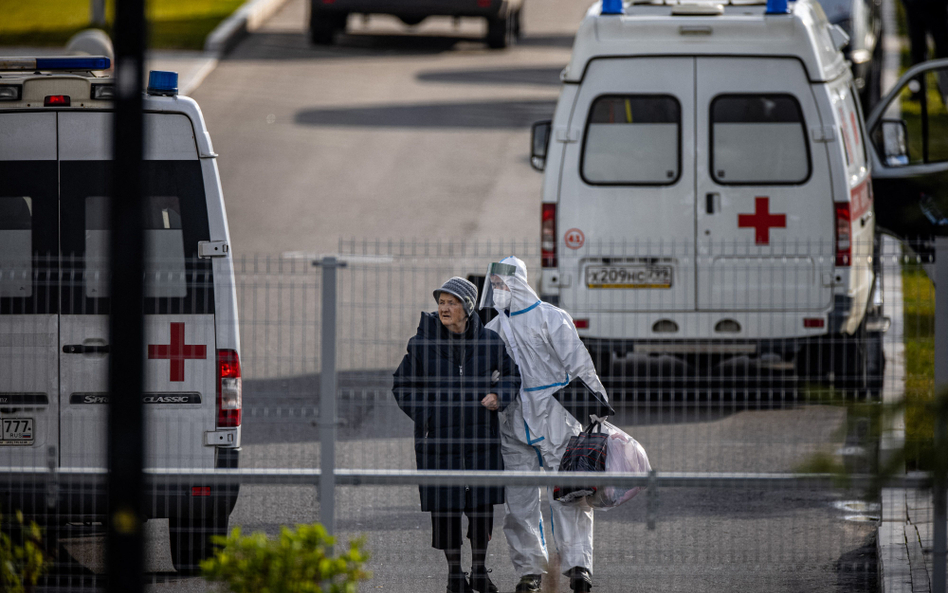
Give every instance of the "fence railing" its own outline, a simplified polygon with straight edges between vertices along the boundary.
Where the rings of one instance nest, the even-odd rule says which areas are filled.
[[[795,566],[816,591],[825,585],[854,590],[878,574],[877,563],[859,559],[878,526],[878,487],[924,492],[932,484],[930,475],[878,478],[877,452],[887,401],[932,399],[935,382],[935,292],[920,259],[894,245],[852,246],[864,259],[839,267],[833,246],[790,243],[751,253],[730,244],[706,256],[694,244],[590,244],[559,256],[556,268],[542,266],[544,254],[530,241],[471,245],[432,242],[394,243],[343,241],[333,258],[305,255],[190,261],[175,269],[184,274],[185,296],[155,286],[146,309],[146,335],[154,345],[169,344],[170,323],[185,323],[184,344],[212,344],[232,328],[238,332],[243,393],[240,452],[208,445],[216,423],[216,367],[183,360],[187,389],[170,380],[171,359],[149,359],[148,380],[163,380],[145,394],[198,393],[207,417],[191,414],[186,403],[147,404],[146,457],[149,513],[169,525],[161,552],[151,552],[148,570],[156,575],[173,571],[185,552],[201,556],[180,517],[274,533],[281,524],[320,521],[342,538],[366,532],[378,585],[393,590],[441,589],[442,558],[426,550],[431,529],[419,507],[416,486],[552,486],[589,484],[590,475],[516,471],[490,472],[418,469],[416,426],[392,395],[393,376],[423,313],[437,309],[432,292],[453,275],[483,283],[488,264],[514,254],[525,262],[535,293],[570,312],[617,413],[609,420],[644,445],[654,473],[597,475],[596,484],[646,487],[644,493],[614,511],[596,514],[596,590],[624,590],[625,574],[640,574],[646,589],[665,590],[703,585],[697,575],[741,567],[731,577],[711,577],[715,586],[793,590],[800,585],[782,567]],[[28,297],[0,296],[0,418],[33,420],[34,438],[0,446],[0,504],[4,510],[23,507],[57,529],[67,551],[92,573],[104,570],[94,560],[104,493],[103,406],[79,400],[104,396],[94,383],[109,357],[92,334],[105,326],[107,302],[90,295],[81,258],[32,260]],[[501,579],[516,582],[506,554],[513,544],[502,532],[498,506],[491,562]],[[910,411],[902,421],[911,444],[930,437],[931,419]],[[414,565],[433,581],[415,589],[406,566]],[[432,402],[435,412],[454,404]],[[909,463],[927,470],[920,456]],[[543,526],[550,539],[548,509]]]

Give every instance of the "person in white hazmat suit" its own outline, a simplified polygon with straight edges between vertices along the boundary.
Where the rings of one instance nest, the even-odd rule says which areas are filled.
[[[542,468],[557,470],[571,436],[581,433],[583,426],[552,395],[580,377],[589,388],[606,398],[605,390],[596,372],[590,355],[578,336],[571,316],[562,309],[541,301],[528,283],[526,265],[517,257],[508,257],[500,262],[490,264],[480,304],[481,309],[494,308],[499,314],[486,326],[500,335],[521,372],[522,382],[520,397],[508,406],[501,424],[501,449],[506,469],[514,471],[538,471]],[[548,557],[541,514],[542,488],[507,486],[506,494],[504,530],[510,549],[512,562],[520,580],[515,590],[519,593],[540,592],[541,575],[546,572]],[[585,504],[563,504],[550,497],[552,529],[561,567],[570,579],[573,591],[590,591],[592,586],[593,554],[593,510]]]

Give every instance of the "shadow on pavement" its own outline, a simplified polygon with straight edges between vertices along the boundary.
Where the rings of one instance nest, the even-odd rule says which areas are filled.
[[[348,59],[387,55],[434,55],[457,50],[468,50],[487,51],[482,38],[468,35],[417,34],[406,28],[404,33],[375,33],[358,31],[337,36],[334,44],[330,46],[315,46],[310,44],[306,31],[259,31],[252,34],[225,56],[225,60],[279,60]],[[517,44],[526,47],[546,47],[571,48],[573,41],[573,35],[526,36]],[[504,52],[490,52],[489,54],[502,56]],[[517,51],[515,47],[504,51]]]
[[[547,100],[504,100],[454,103],[428,103],[371,107],[323,109],[304,110],[297,113],[294,119],[296,124],[318,126],[372,127],[395,128],[457,128],[494,129],[529,128],[535,121],[551,118],[556,102]]]
[[[418,74],[417,79],[424,82],[470,84],[483,84],[494,85],[498,84],[559,86],[561,84],[559,76],[563,68],[549,67],[534,67],[532,68],[503,68],[427,71]]]

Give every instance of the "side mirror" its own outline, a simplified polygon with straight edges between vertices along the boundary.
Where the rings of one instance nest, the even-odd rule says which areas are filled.
[[[545,163],[547,155],[551,132],[551,120],[545,120],[534,123],[531,130],[531,166],[538,171],[543,171],[545,168]]]
[[[904,120],[886,119],[881,122],[882,142],[882,150],[887,166],[894,167],[906,166],[910,163],[907,139],[907,125]]]

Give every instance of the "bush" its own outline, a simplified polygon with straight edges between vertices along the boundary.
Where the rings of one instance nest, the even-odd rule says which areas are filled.
[[[24,525],[22,512],[16,511],[16,524],[11,528],[0,532],[0,591],[12,593],[28,593],[33,590],[39,578],[48,568],[48,560],[43,551],[42,542],[42,532],[36,523],[31,521],[28,525]],[[4,518],[0,515],[0,525]]]
[[[294,529],[283,527],[278,537],[271,541],[262,531],[243,536],[238,526],[227,536],[217,536],[211,540],[220,547],[213,557],[201,562],[202,575],[209,581],[222,582],[232,593],[356,593],[358,581],[367,580],[371,576],[362,568],[369,555],[363,549],[364,539],[350,541],[348,551],[335,557],[327,557],[327,548],[335,543],[321,524],[299,525]],[[328,592],[322,588],[327,582],[329,586]]]

